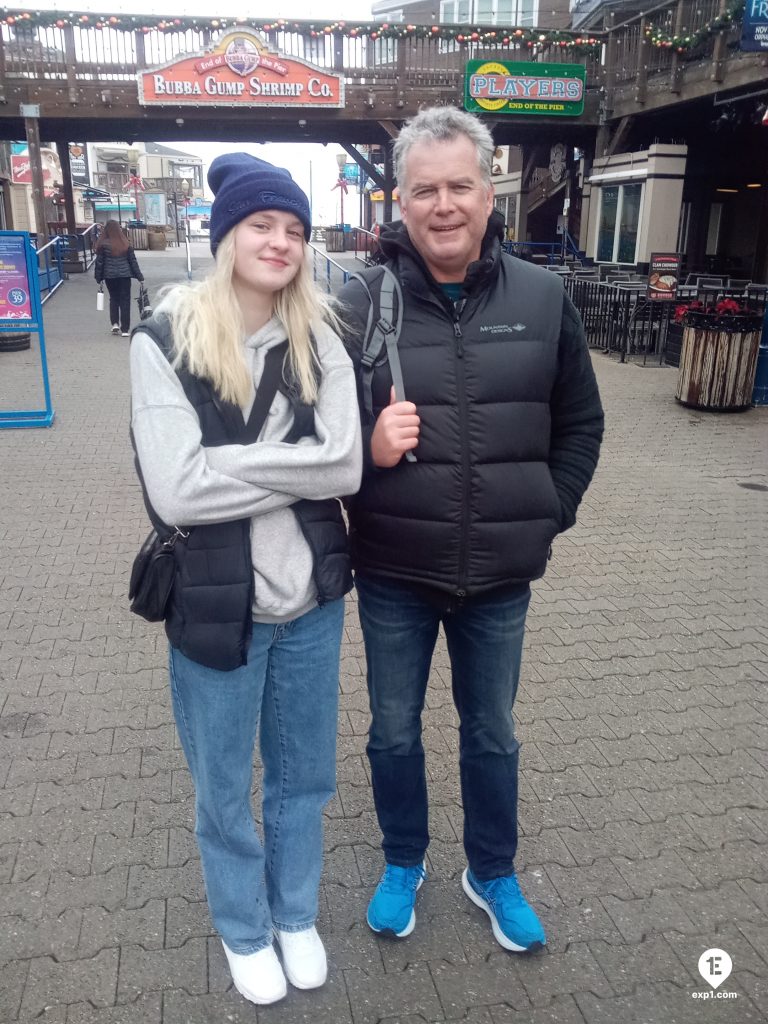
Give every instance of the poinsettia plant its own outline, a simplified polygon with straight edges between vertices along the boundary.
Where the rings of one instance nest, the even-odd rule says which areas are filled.
[[[725,298],[713,305],[706,306],[699,300],[693,300],[689,302],[680,304],[675,307],[673,319],[675,323],[682,324],[688,314],[708,315],[714,318],[723,318],[752,315],[754,311],[744,307],[736,300],[732,298]]]
[[[674,314],[674,322],[679,324],[683,322],[685,317],[688,312],[702,312],[704,308],[703,303],[698,300],[692,300],[691,302],[679,304],[675,307]]]
[[[715,313],[719,315],[745,315],[750,311],[741,306],[739,302],[732,298],[726,298],[715,304]]]

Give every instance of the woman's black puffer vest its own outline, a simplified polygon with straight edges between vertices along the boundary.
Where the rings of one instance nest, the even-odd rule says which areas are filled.
[[[175,543],[176,577],[164,626],[171,644],[192,660],[212,668],[229,671],[246,663],[252,628],[253,576],[249,518],[236,521],[190,527],[188,540]],[[338,499],[317,501],[301,500],[291,505],[313,556],[318,605],[343,597],[352,587],[346,531]],[[241,443],[245,425],[239,407],[219,399],[210,383],[181,368],[176,370],[188,399],[199,417],[204,448]],[[294,425],[289,438],[292,442],[313,431],[313,410],[295,399],[296,389],[287,385],[284,392],[294,405]],[[156,317],[142,322],[140,330],[151,335],[166,356],[172,351],[168,318]],[[145,504],[151,521],[161,535],[173,532],[157,515],[144,491]],[[135,465],[144,489],[138,458]]]

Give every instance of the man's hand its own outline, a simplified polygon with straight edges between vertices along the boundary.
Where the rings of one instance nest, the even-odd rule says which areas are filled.
[[[415,448],[418,444],[420,419],[412,402],[396,400],[394,387],[391,388],[390,405],[383,409],[378,418],[371,437],[371,452],[373,464],[380,468],[391,468],[398,464],[405,452]]]

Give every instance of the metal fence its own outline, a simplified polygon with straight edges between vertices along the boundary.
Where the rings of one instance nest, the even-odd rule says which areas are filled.
[[[704,294],[694,288],[688,290],[688,294],[671,300],[652,300],[647,297],[647,285],[640,281],[602,281],[595,277],[573,276],[564,278],[566,290],[580,314],[589,346],[617,355],[620,361],[663,362],[670,342],[678,331],[674,313],[678,307]],[[757,285],[737,293],[741,306],[764,315],[768,290]],[[712,305],[724,294],[705,298],[705,303]]]

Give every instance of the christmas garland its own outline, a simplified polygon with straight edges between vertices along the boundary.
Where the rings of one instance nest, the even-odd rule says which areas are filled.
[[[602,43],[598,38],[571,31],[491,26],[390,24],[386,23],[353,23],[342,21],[322,23],[281,19],[266,21],[252,18],[152,17],[144,15],[105,15],[23,10],[0,8],[0,24],[40,28],[76,26],[74,27],[150,32],[173,32],[208,29],[212,31],[246,29],[262,32],[293,32],[312,38],[339,36],[349,38],[386,39],[420,39],[431,38],[459,44],[479,43],[492,46],[520,46],[532,50],[552,46],[580,53],[598,52]]]
[[[694,32],[684,32],[679,35],[667,33],[662,28],[651,23],[647,25],[645,35],[655,47],[663,49],[672,49],[681,54],[692,51],[713,36],[724,31],[730,31],[740,25],[745,5],[743,0],[739,0],[730,7]]]
[[[461,45],[476,43],[489,46],[515,46],[536,51],[554,47],[581,54],[594,54],[599,52],[606,33],[590,37],[574,31],[496,26],[473,26],[450,24],[429,25],[376,23],[353,23],[342,21],[322,23],[281,19],[267,21],[251,18],[153,17],[144,15],[77,13],[0,8],[0,24],[30,28],[75,27],[150,32],[166,32],[249,29],[259,32],[282,32],[297,33],[309,38],[332,36],[378,40],[436,39]],[[646,38],[655,48],[672,49],[682,54],[692,51],[715,34],[734,29],[741,23],[745,0],[737,0],[733,5],[694,32],[674,34],[651,22],[646,25]]]

